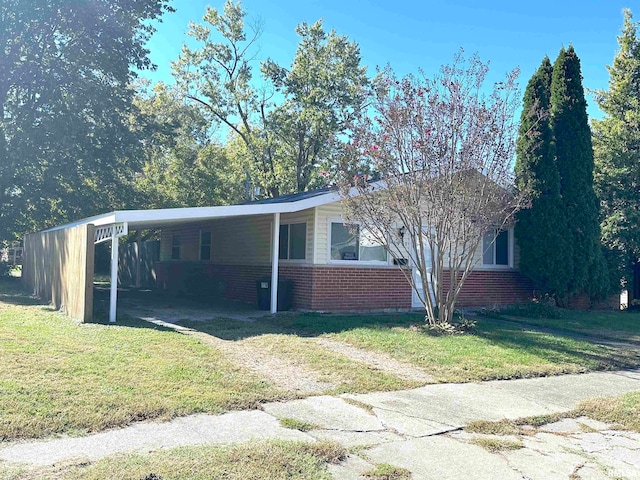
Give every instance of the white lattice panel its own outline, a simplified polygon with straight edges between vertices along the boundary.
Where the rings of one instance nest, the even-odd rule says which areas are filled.
[[[127,223],[122,223],[120,224],[111,225],[96,227],[95,231],[94,242],[96,244],[111,240],[113,235],[114,229],[115,227],[115,234],[116,238],[126,235],[128,232]]]

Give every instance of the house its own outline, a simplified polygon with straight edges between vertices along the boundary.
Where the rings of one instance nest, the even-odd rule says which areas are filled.
[[[52,303],[65,304],[65,291],[69,301],[76,298],[68,291],[74,282],[80,282],[86,295],[91,296],[89,285],[93,274],[91,245],[104,241],[112,242],[112,272],[118,272],[118,238],[133,230],[161,229],[160,258],[156,265],[157,288],[171,291],[198,288],[226,298],[257,304],[256,281],[268,278],[275,287],[283,277],[292,281],[292,308],[301,310],[328,311],[404,310],[421,306],[419,292],[413,291],[401,268],[410,269],[411,265],[390,257],[382,246],[376,244],[367,236],[365,227],[349,228],[344,224],[339,192],[327,188],[252,202],[244,205],[110,212],[25,237],[25,264],[23,276],[26,286],[44,298],[58,296]],[[516,303],[531,299],[534,287],[518,270],[518,251],[514,243],[513,231],[500,232],[495,242],[491,235],[478,252],[478,265],[465,284],[459,302],[461,306]],[[57,291],[50,295],[46,279],[60,275],[44,271],[60,269],[65,262],[79,262],[75,272],[85,272],[71,282],[58,278]],[[69,252],[68,241],[87,252],[50,265],[43,263],[41,256],[57,258],[62,254],[54,248]],[[117,283],[112,280],[110,320],[115,321]],[[86,298],[77,307],[76,317],[87,318],[90,300]],[[277,288],[271,288],[271,311],[276,312]]]

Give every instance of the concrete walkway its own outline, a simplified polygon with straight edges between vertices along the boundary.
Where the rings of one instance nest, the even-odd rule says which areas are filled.
[[[411,390],[335,397],[320,396],[288,402],[264,404],[263,411],[241,411],[218,415],[194,415],[163,423],[140,423],[121,429],[80,437],[0,444],[0,460],[42,466],[73,462],[94,461],[108,455],[126,452],[143,453],[158,449],[189,445],[234,443],[253,439],[334,440],[346,446],[361,446],[361,453],[352,456],[340,465],[329,466],[335,478],[361,478],[361,473],[377,463],[387,463],[410,469],[416,478],[530,479],[579,478],[587,479],[640,478],[640,434],[611,431],[609,426],[589,419],[566,420],[511,440],[522,443],[523,449],[491,453],[477,445],[480,436],[462,431],[462,427],[474,420],[501,420],[569,411],[584,399],[603,396],[613,396],[640,389],[640,371],[636,370],[469,384],[437,384]],[[280,418],[292,418],[313,424],[316,428],[306,433],[284,428],[278,423]]]

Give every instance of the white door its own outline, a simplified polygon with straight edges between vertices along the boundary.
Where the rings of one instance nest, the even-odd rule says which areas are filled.
[[[412,270],[413,279],[416,287],[413,291],[412,296],[412,308],[424,308],[425,296],[421,274],[421,273],[414,263]],[[427,280],[429,286],[433,282],[432,274],[432,266],[431,268],[432,253],[425,239],[424,243],[425,245],[425,251],[421,253],[424,257],[428,277]],[[431,287],[429,291],[432,300],[435,300]],[[412,258],[420,258],[417,256]],[[420,255],[419,251],[418,255]]]

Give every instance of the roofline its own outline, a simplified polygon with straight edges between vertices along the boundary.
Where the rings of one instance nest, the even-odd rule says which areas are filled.
[[[151,226],[158,223],[184,221],[203,221],[217,218],[234,217],[280,213],[292,213],[336,202],[342,199],[340,192],[332,191],[321,195],[296,201],[279,203],[251,204],[203,207],[193,207],[162,209],[134,210],[123,210],[111,212],[86,218],[41,231],[48,232],[89,224],[100,226],[118,223],[128,223],[134,227],[138,225],[142,226],[146,225]]]

